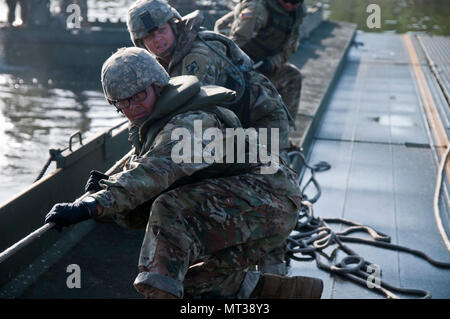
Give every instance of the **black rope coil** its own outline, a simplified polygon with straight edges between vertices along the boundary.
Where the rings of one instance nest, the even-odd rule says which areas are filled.
[[[395,292],[427,299],[431,297],[431,293],[425,290],[395,287],[380,279],[378,285],[367,285],[373,277],[372,267],[374,264],[364,259],[348,247],[344,242],[358,243],[380,247],[387,249],[410,253],[427,261],[434,266],[441,268],[450,268],[450,263],[441,262],[433,259],[421,251],[390,243],[391,239],[388,235],[382,233],[369,226],[360,224],[340,218],[326,218],[314,217],[312,209],[312,205],[309,201],[304,201],[299,214],[299,219],[295,229],[297,233],[290,236],[287,241],[287,254],[288,260],[307,261],[315,260],[317,267],[332,274],[335,274],[350,280],[368,289],[372,289],[377,293],[389,298],[400,298],[392,292]],[[328,223],[342,224],[350,226],[339,232],[334,232]],[[372,240],[361,238],[346,236],[356,232],[364,232],[370,235]],[[340,249],[348,255],[340,261],[336,260],[337,254]],[[334,245],[336,246],[329,256],[323,250]],[[328,261],[324,262],[323,257]]]
[[[312,206],[320,197],[322,193],[321,188],[315,177],[315,172],[322,172],[332,167],[326,162],[320,162],[312,166],[308,164],[301,150],[295,149],[287,153],[292,158],[299,155],[305,168],[310,170],[311,176],[302,189],[304,196],[297,223],[294,232],[287,238],[287,264],[289,265],[291,259],[298,261],[315,261],[318,268],[352,281],[368,289],[373,289],[377,293],[389,298],[400,298],[392,292],[415,296],[426,299],[431,298],[431,293],[425,290],[395,287],[380,279],[378,284],[368,285],[373,275],[373,263],[367,261],[347,246],[343,242],[364,244],[408,253],[423,259],[435,266],[441,268],[450,268],[450,263],[438,261],[433,259],[421,251],[398,245],[392,244],[390,236],[382,233],[369,226],[340,218],[322,218],[314,216]],[[357,237],[347,236],[357,232],[364,232],[371,236],[372,240]],[[316,188],[316,195],[310,198],[305,193],[306,188],[311,185]],[[339,224],[349,226],[340,232],[334,231],[328,224]],[[340,249],[347,255],[340,261],[335,260]],[[334,247],[330,255],[325,254],[324,249]],[[303,175],[299,174],[298,184],[302,184]],[[381,278],[381,268],[379,274]],[[322,259],[326,258],[327,262]]]

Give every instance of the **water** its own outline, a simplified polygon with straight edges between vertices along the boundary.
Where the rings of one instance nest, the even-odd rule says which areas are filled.
[[[15,74],[0,74],[0,198],[0,202],[3,202],[32,183],[49,156],[48,148],[65,148],[68,144],[69,135],[77,131],[86,132],[83,136],[87,137],[103,130],[124,120],[113,108],[106,103],[98,83],[88,82],[81,86],[76,83],[71,83],[69,79],[61,79],[53,81],[49,79],[43,81],[36,78],[29,79],[28,77]],[[54,163],[48,170],[54,169]]]
[[[71,134],[77,131],[83,132],[84,139],[123,121],[124,117],[116,112],[106,101],[102,92],[99,74],[90,74],[88,70],[77,70],[76,75],[72,71],[55,69],[44,71],[30,68],[26,66],[13,67],[0,60],[0,205],[31,185],[48,158],[50,148],[66,148]],[[91,6],[88,16],[90,20],[99,19],[125,17],[127,8],[134,1],[126,0],[119,1],[88,1]],[[0,21],[6,21],[6,6],[4,1],[0,1]],[[52,10],[55,10],[56,1],[52,1]],[[47,171],[53,170],[56,166],[52,164]]]

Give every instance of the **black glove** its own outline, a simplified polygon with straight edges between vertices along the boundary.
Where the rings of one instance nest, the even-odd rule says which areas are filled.
[[[89,219],[98,215],[98,211],[97,204],[94,198],[88,197],[82,201],[71,203],[61,203],[54,205],[50,212],[46,216],[45,223],[49,223],[52,222],[56,224],[54,228],[60,231],[64,227]]]
[[[264,74],[271,74],[274,70],[275,69],[273,64],[267,59],[264,59],[263,62],[263,64],[257,69]]]
[[[100,187],[99,182],[101,179],[107,179],[110,177],[109,176],[98,171],[94,170],[90,172],[90,176],[85,186],[85,192],[91,192],[89,191],[97,192],[103,189],[104,188]]]

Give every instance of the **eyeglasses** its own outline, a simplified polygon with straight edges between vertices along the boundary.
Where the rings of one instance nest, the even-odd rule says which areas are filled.
[[[147,98],[147,94],[146,90],[144,90],[142,91],[137,93],[129,98],[120,100],[112,101],[113,100],[109,101],[119,110],[123,110],[126,109],[130,106],[131,102],[130,101],[136,102],[140,102],[146,99]]]

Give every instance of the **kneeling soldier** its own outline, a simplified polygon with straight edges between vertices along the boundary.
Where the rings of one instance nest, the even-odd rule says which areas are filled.
[[[148,298],[214,297],[219,298],[320,298],[323,283],[318,279],[302,277],[286,277],[247,271],[269,252],[283,243],[296,224],[301,195],[294,173],[280,161],[273,174],[262,174],[271,163],[251,162],[247,159],[244,163],[196,160],[197,152],[183,152],[181,162],[179,153],[174,151],[177,141],[173,139],[173,132],[178,129],[186,136],[196,136],[195,127],[199,120],[203,128],[222,132],[225,137],[227,128],[240,128],[240,122],[233,112],[218,105],[233,99],[236,92],[221,87],[213,86],[202,87],[195,76],[183,76],[170,79],[163,67],[145,50],[138,48],[126,48],[118,51],[103,64],[102,83],[106,98],[130,120],[130,139],[135,149],[135,155],[122,171],[99,181],[97,191],[81,202],[56,204],[46,218],[46,222],[55,222],[58,228],[92,218],[99,221],[112,219],[120,225],[131,228],[146,228],[139,259],[139,273],[134,283],[136,289]],[[194,139],[191,145],[199,142],[204,150],[208,143]],[[221,156],[226,159],[228,148]],[[226,144],[225,139],[216,142]]]

